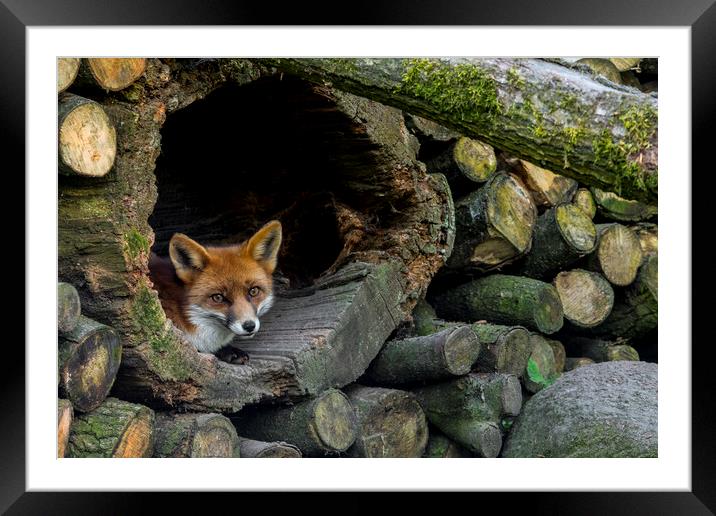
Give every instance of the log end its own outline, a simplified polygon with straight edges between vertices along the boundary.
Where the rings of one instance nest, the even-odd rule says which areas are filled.
[[[454,330],[448,337],[443,347],[443,352],[445,359],[446,368],[452,374],[456,376],[467,374],[477,360],[481,350],[481,346],[478,337],[469,326],[464,326]]]
[[[315,403],[313,417],[311,423],[312,429],[322,444],[327,450],[341,452],[346,451],[353,443],[357,436],[357,419],[352,405],[346,395],[337,389],[330,389],[320,396]]]

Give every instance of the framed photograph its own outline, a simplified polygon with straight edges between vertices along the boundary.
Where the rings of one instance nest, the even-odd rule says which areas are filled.
[[[6,82],[2,110],[10,148],[26,172],[25,350],[5,373],[5,468],[1,507],[12,513],[130,510],[133,496],[112,491],[406,491],[525,492],[547,513],[704,513],[715,510],[712,429],[707,346],[692,346],[691,227],[695,217],[691,169],[709,168],[704,146],[689,143],[711,126],[716,8],[705,0],[673,13],[655,6],[591,5],[542,8],[524,5],[461,8],[419,4],[406,19],[398,9],[362,10],[351,23],[325,14],[297,25],[291,8],[272,19],[224,2],[211,8],[154,2],[138,11],[118,3],[104,10],[74,2],[4,2],[0,7]],[[582,419],[609,422],[598,437]],[[661,227],[661,279],[656,272],[658,223]]]

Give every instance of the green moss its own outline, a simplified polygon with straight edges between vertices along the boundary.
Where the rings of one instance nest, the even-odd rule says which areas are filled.
[[[61,214],[64,220],[106,220],[112,217],[112,208],[111,204],[106,198],[99,196],[83,196],[67,195],[61,194],[59,201]]]
[[[135,334],[141,341],[134,344],[148,343],[147,354],[147,360],[152,370],[164,380],[174,380],[179,381],[187,379],[190,374],[190,366],[180,348],[180,344],[166,323],[166,317],[157,297],[145,283],[140,283],[132,303],[130,313]]]
[[[522,77],[516,67],[513,67],[508,70],[507,75],[508,83],[512,86],[516,88],[521,89],[525,87],[526,83],[525,79]]]
[[[149,244],[149,240],[136,229],[132,228],[124,236],[125,249],[128,255],[132,260],[136,260],[141,254],[148,255],[150,247]]]
[[[557,375],[552,375],[545,377],[540,370],[538,364],[533,358],[529,358],[527,366],[527,374],[530,380],[544,387],[547,387],[553,384],[557,380]]]
[[[497,86],[495,80],[484,70],[473,64],[460,64],[452,66],[428,59],[411,59],[404,62],[405,68],[401,82],[396,89],[398,93],[406,94],[425,101],[443,112],[456,115],[466,122],[488,127],[492,126],[496,114],[501,113],[503,108],[497,97]]]

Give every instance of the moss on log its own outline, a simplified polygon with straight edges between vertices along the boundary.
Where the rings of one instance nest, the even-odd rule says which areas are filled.
[[[438,315],[450,320],[471,322],[483,320],[510,325],[517,325],[535,329],[548,335],[559,330],[563,324],[563,312],[559,296],[554,286],[534,279],[517,276],[494,274],[461,285],[435,297],[435,307]]]
[[[609,282],[600,274],[579,269],[560,272],[555,278],[553,283],[558,292],[563,308],[565,319],[578,327],[589,328],[599,325],[608,317],[612,310],[614,302],[614,292]]]
[[[521,388],[517,377],[510,375],[473,373],[458,379],[418,388],[413,391],[416,395],[429,421],[449,437],[464,446],[472,452],[484,457],[496,457],[499,453],[502,442],[501,433],[498,425],[504,415],[517,415],[520,411],[522,400]]]
[[[452,254],[446,264],[453,269],[463,269],[490,270],[510,262],[521,256],[530,249],[534,224],[537,217],[536,209],[528,193],[515,177],[506,173],[497,173],[482,188],[469,194],[455,203],[456,236]]]
[[[344,452],[354,443],[357,433],[357,421],[354,409],[347,396],[337,389],[329,389],[314,398],[292,405],[258,409],[247,408],[232,418],[239,432],[242,436],[261,441],[284,441],[292,443],[299,448],[304,456],[322,456]]]
[[[480,341],[468,325],[446,329],[429,335],[389,341],[385,344],[366,372],[366,377],[373,383],[380,385],[398,385],[432,381],[467,374],[479,356],[481,349]]]
[[[67,333],[73,330],[79,322],[79,318],[81,314],[81,304],[79,296],[76,289],[70,284],[62,282],[58,282],[57,293],[58,329],[58,333]]]
[[[345,391],[355,410],[357,421],[357,436],[354,444],[345,453],[351,457],[384,458],[421,457],[427,445],[428,433],[427,422],[423,410],[414,395],[408,392],[377,387],[367,387],[355,384],[347,387]]]
[[[164,458],[206,458],[235,457],[239,456],[238,446],[239,442],[236,430],[230,420],[221,414],[194,414],[190,413],[176,414],[156,413],[156,425],[155,442],[153,456]]]
[[[559,375],[554,354],[552,347],[546,339],[539,334],[533,333],[530,337],[532,352],[527,362],[527,365],[522,376],[525,388],[530,392],[535,393],[551,385],[556,380]]]
[[[427,170],[432,173],[442,173],[447,178],[454,196],[459,196],[459,192],[468,192],[475,189],[480,183],[484,183],[495,173],[497,164],[495,154],[492,147],[479,141],[466,137],[459,137],[448,145],[444,151],[426,163]]]
[[[64,91],[72,84],[76,77],[80,66],[80,58],[57,58],[57,92],[58,94]]]
[[[599,240],[597,250],[589,256],[585,264],[586,268],[600,273],[615,286],[628,286],[635,280],[643,259],[643,254],[640,241],[636,234],[629,227],[616,223],[597,225]]]
[[[71,432],[67,452],[68,457],[86,458],[90,457],[123,458],[151,457],[154,446],[155,416],[152,410],[144,406],[127,402],[113,398],[107,398],[101,405],[91,412],[85,414],[77,415],[71,427]]]
[[[519,269],[520,273],[533,278],[542,279],[551,278],[557,272],[571,265],[595,249],[597,244],[597,229],[589,217],[580,209],[574,205],[565,203],[548,210],[539,217],[535,225],[532,248]]]
[[[75,409],[82,412],[92,411],[101,404],[107,396],[115,381],[121,360],[122,347],[117,333],[111,328],[81,315],[77,324],[73,330],[62,335],[59,340],[59,351],[58,370],[60,395],[70,400]]]
[[[63,174],[93,177],[100,177],[106,175],[113,166],[117,150],[116,129],[100,104],[88,99],[67,93],[62,93],[59,98],[58,111],[58,125],[59,129],[58,142],[58,171]]]
[[[575,194],[572,200],[572,204],[578,207],[591,219],[593,219],[597,211],[597,207],[594,198],[589,189],[583,188],[579,188]]]
[[[527,361],[532,351],[530,338],[530,334],[525,328],[518,326],[505,326],[491,324],[475,323],[471,327],[484,349],[480,354],[475,369],[480,372],[494,372],[511,374],[521,377],[527,365]]]
[[[302,458],[301,451],[295,446],[291,444],[283,442],[266,442],[243,438],[239,436],[240,458]]]
[[[68,441],[69,441],[70,431],[74,415],[73,408],[69,400],[63,399],[58,399],[57,422],[57,436],[58,440],[57,457],[61,458],[65,457]]]
[[[618,192],[625,197],[653,203],[657,198],[658,151],[657,138],[657,98],[627,88],[602,82],[580,72],[554,63],[536,59],[487,58],[395,59],[355,58],[328,59],[311,58],[269,58],[261,61],[283,71],[319,82],[331,82],[337,87],[433,120],[466,136],[473,137],[587,185]]]
[[[603,218],[621,222],[631,222],[646,221],[656,216],[658,212],[657,207],[636,201],[623,198],[612,192],[604,191],[597,188],[591,188],[594,200],[597,206],[597,211]]]

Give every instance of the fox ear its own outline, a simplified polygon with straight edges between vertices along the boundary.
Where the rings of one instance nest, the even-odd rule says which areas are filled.
[[[169,245],[169,252],[171,260],[175,268],[177,276],[185,283],[193,281],[197,275],[205,268],[209,260],[209,256],[205,248],[185,235],[180,233],[175,233],[171,239]]]
[[[267,223],[249,239],[246,248],[246,253],[252,258],[261,264],[264,269],[270,274],[275,270],[277,262],[277,257],[282,239],[282,227],[279,221],[274,220]]]

